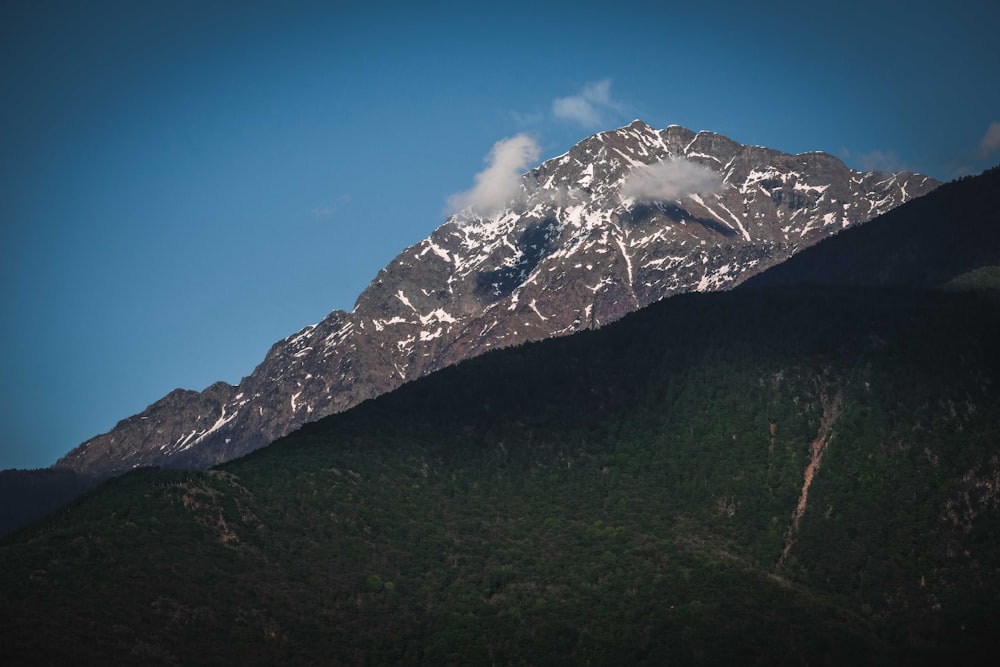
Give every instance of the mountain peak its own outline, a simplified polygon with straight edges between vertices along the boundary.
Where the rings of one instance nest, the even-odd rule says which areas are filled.
[[[625,128],[634,129],[646,130],[651,131],[655,131],[655,129],[644,121],[640,119],[635,119],[629,123]]]
[[[923,176],[858,174],[827,154],[788,155],[775,150],[746,146],[714,132],[693,132],[676,124],[659,131],[639,119],[628,125],[587,137],[562,155],[547,160],[522,176],[522,197],[509,207],[466,219],[453,216],[422,241],[404,250],[375,277],[349,313],[338,311],[275,344],[260,365],[237,386],[215,385],[204,392],[170,396],[72,451],[56,465],[89,472],[123,470],[142,465],[209,466],[264,445],[304,423],[350,407],[425,374],[495,348],[601,326],[674,293],[727,289],[843,228],[855,226],[935,187],[938,182]]]

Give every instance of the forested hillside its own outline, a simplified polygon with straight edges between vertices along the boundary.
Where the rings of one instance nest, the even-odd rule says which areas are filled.
[[[54,518],[0,542],[0,588],[4,593],[0,655],[5,664],[129,662],[137,664],[933,664],[974,661],[996,647],[1000,512],[1000,314],[995,301],[975,291],[827,288],[781,288],[674,297],[597,331],[486,354],[308,426],[244,458],[205,472],[140,470],[109,482]]]

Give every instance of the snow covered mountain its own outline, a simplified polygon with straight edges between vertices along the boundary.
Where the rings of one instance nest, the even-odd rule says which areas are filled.
[[[672,126],[660,131],[638,120],[628,126],[589,137],[563,155],[546,161],[520,178],[520,192],[500,210],[485,213],[467,210],[452,216],[426,239],[403,251],[377,275],[350,312],[335,310],[321,321],[275,344],[260,365],[237,386],[218,382],[201,392],[176,390],[104,434],[86,441],[55,464],[82,472],[105,473],[146,465],[205,467],[246,454],[307,422],[348,408],[430,372],[491,349],[597,327],[674,293],[727,289],[841,229],[860,224],[940,185],[933,178],[907,173],[855,172],[827,153],[784,154],[767,148],[746,146],[719,135]]]

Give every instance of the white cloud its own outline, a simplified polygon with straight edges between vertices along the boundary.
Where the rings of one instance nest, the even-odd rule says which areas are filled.
[[[988,128],[980,143],[980,153],[982,157],[989,156],[1000,149],[1000,122],[992,122]]]
[[[338,214],[338,209],[331,206],[319,206],[312,209],[311,212],[313,217],[318,220],[328,219],[332,218]],[[348,194],[343,194],[338,197],[338,202],[345,205],[351,202],[351,196]]]
[[[622,196],[641,202],[673,201],[694,194],[707,194],[720,191],[722,187],[722,180],[719,174],[700,164],[678,158],[636,167],[626,177],[620,190]]]
[[[903,164],[893,151],[883,151],[876,149],[866,154],[862,154],[857,156],[863,170],[868,171],[897,172],[903,170]]]
[[[554,99],[552,106],[552,112],[555,117],[576,122],[587,128],[595,128],[605,124],[604,115],[609,111],[620,112],[620,105],[612,100],[610,94],[611,79],[605,79],[587,84],[577,95]]]
[[[505,112],[509,119],[515,124],[522,127],[530,127],[540,124],[545,118],[545,114],[541,112],[521,112],[514,110]]]
[[[893,173],[907,170],[905,165],[894,152],[875,149],[866,153],[856,153],[844,148],[841,152],[841,157],[844,161],[856,166],[863,171],[876,171]]]
[[[472,189],[449,196],[446,211],[452,213],[467,209],[478,215],[488,215],[502,208],[521,194],[521,174],[526,168],[539,159],[540,152],[537,142],[528,135],[520,134],[504,139],[494,144],[486,159],[487,167],[475,175],[475,183]]]
[[[319,219],[328,219],[334,217],[336,214],[336,209],[328,207],[317,207],[312,209],[312,214],[314,218]]]

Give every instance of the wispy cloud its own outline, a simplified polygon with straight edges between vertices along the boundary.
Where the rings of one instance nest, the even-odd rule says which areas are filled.
[[[875,149],[866,153],[856,153],[844,148],[841,152],[841,157],[845,162],[849,162],[864,171],[898,172],[906,170],[905,165],[893,151],[886,151]]]
[[[523,127],[530,127],[538,125],[545,120],[545,113],[536,111],[534,112],[523,112],[512,110],[505,113],[507,116],[516,126]]]
[[[958,178],[974,174],[983,168],[989,166],[995,156],[1000,150],[1000,121],[994,121],[989,124],[982,136],[976,149],[970,149],[963,151],[949,164],[947,173],[950,178]]]
[[[610,112],[620,113],[622,106],[613,100],[610,93],[611,79],[603,79],[586,85],[574,96],[556,98],[552,104],[552,113],[556,118],[573,121],[586,128],[596,128],[606,124],[606,115]]]
[[[864,171],[898,172],[904,170],[904,165],[898,156],[893,151],[882,151],[877,149],[865,154],[857,156]]]
[[[452,195],[448,198],[446,212],[449,214],[468,209],[476,215],[488,215],[504,207],[521,194],[521,174],[528,167],[539,159],[540,151],[537,142],[531,137],[525,134],[519,134],[496,142],[485,160],[487,164],[485,169],[475,175],[474,185],[470,190]]]
[[[979,149],[981,157],[985,158],[1000,150],[1000,122],[995,121],[990,124],[981,140]]]
[[[620,190],[621,196],[641,202],[673,201],[694,194],[707,194],[720,191],[722,187],[722,180],[719,174],[704,166],[684,159],[676,158],[637,167],[626,176]]]
[[[312,209],[311,213],[314,219],[320,220],[324,220],[332,218],[337,215],[338,209],[331,206],[319,206]],[[345,205],[351,201],[351,196],[347,194],[343,194],[338,197],[338,202]]]

